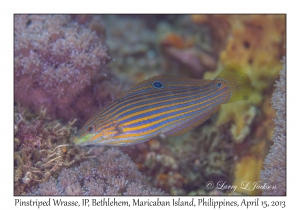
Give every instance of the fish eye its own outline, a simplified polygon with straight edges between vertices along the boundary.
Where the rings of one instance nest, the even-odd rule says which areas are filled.
[[[222,87],[222,83],[220,82],[217,83],[217,88],[218,88]]]
[[[154,81],[152,84],[153,87],[159,89],[164,87],[163,83],[159,81]]]
[[[86,131],[90,133],[94,132],[95,128],[95,126],[93,125],[88,126],[86,129],[88,130]]]

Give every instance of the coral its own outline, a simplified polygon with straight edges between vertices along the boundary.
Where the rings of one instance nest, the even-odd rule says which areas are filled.
[[[237,142],[242,142],[248,135],[254,120],[253,116],[260,117],[261,126],[257,126],[257,128],[264,126],[264,130],[272,130],[265,121],[269,121],[270,117],[272,113],[264,111],[271,109],[264,109],[261,115],[256,115],[259,111],[252,108],[259,109],[266,101],[270,100],[274,80],[278,77],[278,73],[281,67],[280,59],[285,54],[285,15],[227,15],[225,16],[218,16],[219,20],[221,18],[229,23],[230,27],[226,41],[225,47],[220,54],[220,65],[216,72],[213,73],[209,72],[205,74],[204,78],[210,79],[215,77],[222,69],[226,65],[233,62],[238,63],[250,78],[253,86],[252,93],[250,99],[246,101],[222,106],[219,112],[218,125],[232,123],[232,134]],[[253,120],[248,120],[249,118]]]
[[[272,106],[276,113],[275,124],[275,128],[272,140],[274,143],[271,147],[269,152],[264,162],[264,170],[261,171],[261,181],[266,184],[272,186],[276,186],[276,188],[263,189],[263,195],[286,195],[286,67],[284,64],[284,68],[280,72],[280,77],[279,81],[276,81],[275,90],[272,97]]]
[[[104,43],[104,27],[101,20],[98,16],[86,15],[73,16],[67,15],[15,15],[14,35],[15,75],[15,101],[27,106],[38,112],[41,107],[46,108],[49,115],[56,118],[62,118],[66,120],[76,117],[80,118],[87,115],[95,108],[106,102],[111,100],[110,96],[115,92],[111,90],[118,90],[116,83],[111,75],[107,71],[107,64],[110,59],[107,48]],[[108,84],[98,89],[93,88],[95,84],[102,82],[106,80]],[[95,99],[99,92],[101,92],[101,104],[99,105]]]
[[[285,15],[250,15],[246,16],[229,16],[229,20],[231,27],[231,34],[227,41],[225,49],[221,52],[220,57],[223,64],[225,65],[231,62],[238,62],[248,74],[256,90],[261,91],[272,85],[274,80],[278,77],[278,73],[281,67],[280,60],[285,53]]]
[[[235,177],[233,183],[240,186],[241,181],[257,182],[259,178],[259,172],[262,168],[262,163],[269,143],[268,140],[273,130],[272,120],[275,113],[270,107],[269,103],[273,89],[273,84],[277,77],[281,66],[280,59],[285,53],[285,34],[286,30],[285,21],[286,15],[197,15],[192,17],[193,22],[206,25],[212,29],[212,38],[223,47],[219,48],[220,54],[219,56],[220,60],[216,72],[205,72],[204,79],[212,79],[228,64],[233,62],[238,64],[244,69],[251,80],[253,88],[251,96],[248,100],[222,106],[218,114],[217,126],[230,125],[230,134],[235,143],[236,150]],[[260,194],[259,190],[254,191],[241,191],[241,193],[252,194]],[[222,23],[218,29],[216,27],[217,23]]]
[[[186,195],[190,192],[197,190],[205,190],[205,184],[208,180],[216,182],[220,180],[224,180],[228,183],[232,183],[234,171],[234,143],[230,138],[228,131],[228,127],[220,127],[212,126],[213,122],[210,120],[194,131],[178,137],[157,140],[153,139],[147,142],[131,147],[125,147],[120,149],[128,154],[137,164],[140,170],[148,177],[155,187],[161,188],[172,195]]]
[[[25,193],[27,188],[37,184],[48,180],[50,176],[59,172],[63,168],[69,167],[74,164],[81,161],[92,157],[86,148],[80,148],[72,146],[71,135],[74,135],[76,129],[72,125],[76,122],[74,120],[64,125],[58,121],[51,120],[44,110],[42,110],[37,114],[32,114],[26,109],[17,105],[15,107],[15,125],[14,133],[15,131],[14,146],[14,188],[15,186],[14,195],[20,195]]]
[[[256,107],[252,105],[248,104],[250,103],[246,101],[240,101],[236,107],[233,103],[233,105],[224,105],[226,110],[226,112],[224,111],[219,113],[218,119],[217,121],[217,125],[221,125],[233,121],[236,123],[231,124],[230,130],[232,135],[232,137],[236,143],[240,143],[243,142],[250,133],[251,129],[251,125],[257,113],[258,112]],[[243,113],[242,115],[239,113]]]
[[[263,163],[263,159],[259,156],[257,156],[253,154],[248,154],[250,155],[245,155],[242,157],[240,159],[236,164],[235,167],[235,178],[233,184],[234,186],[238,186],[236,190],[237,193],[239,193],[247,195],[256,195],[261,194],[261,190],[257,188],[253,188],[255,182],[256,183],[259,179],[259,171],[262,167]]]
[[[52,176],[49,181],[32,188],[29,194],[34,195],[127,195],[165,195],[165,193],[159,189],[152,188],[147,183],[147,179],[138,170],[136,165],[131,161],[129,157],[116,148],[110,148],[98,147],[91,153],[97,157],[81,163],[79,166],[75,166],[68,169],[63,169],[56,180]]]
[[[216,125],[221,126],[226,124],[230,126],[230,131],[232,138],[236,144],[236,162],[234,172],[234,184],[240,186],[243,181],[247,181],[251,184],[259,180],[259,173],[262,168],[263,159],[268,148],[270,136],[274,127],[271,122],[275,113],[270,107],[269,101],[271,100],[271,95],[273,91],[273,84],[277,77],[282,64],[280,62],[281,57],[285,54],[285,15],[230,15],[226,16],[217,16],[228,22],[230,27],[227,33],[227,39],[224,39],[225,45],[224,49],[220,52],[220,61],[217,70],[213,73],[209,72],[205,73],[204,78],[209,79],[214,78],[222,69],[226,65],[233,62],[238,63],[250,78],[253,86],[251,96],[248,100],[224,105],[220,108]],[[257,195],[262,192],[259,190],[242,190],[238,193]]]
[[[74,147],[71,136],[75,134],[76,129],[73,127],[74,121],[64,125],[55,120],[51,120],[44,109],[38,114],[34,114],[16,104],[15,109],[15,136],[14,147],[15,195],[24,195],[28,193],[38,195],[121,195],[161,195],[165,194],[161,190],[152,188],[147,183],[147,179],[138,170],[136,165],[131,161],[129,157],[117,149],[109,149],[102,147],[97,148],[91,147]]]
[[[173,155],[175,156],[176,161],[179,166],[179,173],[181,173],[186,180],[185,185],[185,189],[189,192],[194,190],[205,189],[205,185],[207,181],[212,181],[216,183],[221,180],[225,181],[228,183],[232,183],[232,179],[234,170],[234,145],[227,131],[228,127],[217,127],[207,122],[207,123],[198,128],[193,132],[186,134],[186,138],[181,138],[173,139],[171,150]]]

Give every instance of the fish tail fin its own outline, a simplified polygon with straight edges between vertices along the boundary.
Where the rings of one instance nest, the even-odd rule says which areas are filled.
[[[214,79],[218,79],[225,80],[231,90],[231,95],[229,99],[226,103],[229,103],[242,100],[245,100],[249,98],[251,91],[252,88],[250,80],[247,74],[243,71],[239,65],[233,64],[231,64],[225,67],[225,69]]]

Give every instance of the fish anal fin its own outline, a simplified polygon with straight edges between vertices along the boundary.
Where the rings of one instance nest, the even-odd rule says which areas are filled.
[[[162,132],[159,136],[163,139],[166,139],[167,136],[163,133]]]

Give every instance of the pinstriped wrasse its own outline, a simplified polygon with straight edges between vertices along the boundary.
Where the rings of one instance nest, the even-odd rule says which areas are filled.
[[[235,65],[228,65],[214,80],[198,79],[193,79],[165,76],[156,76],[135,85],[127,92],[123,94],[109,104],[104,107],[97,113],[89,119],[74,139],[75,144],[82,145],[98,145],[125,146],[144,142],[156,136],[175,136],[183,134],[201,124],[219,110],[222,104],[229,103],[241,100],[247,99],[251,90],[251,85],[248,77],[245,72]]]

